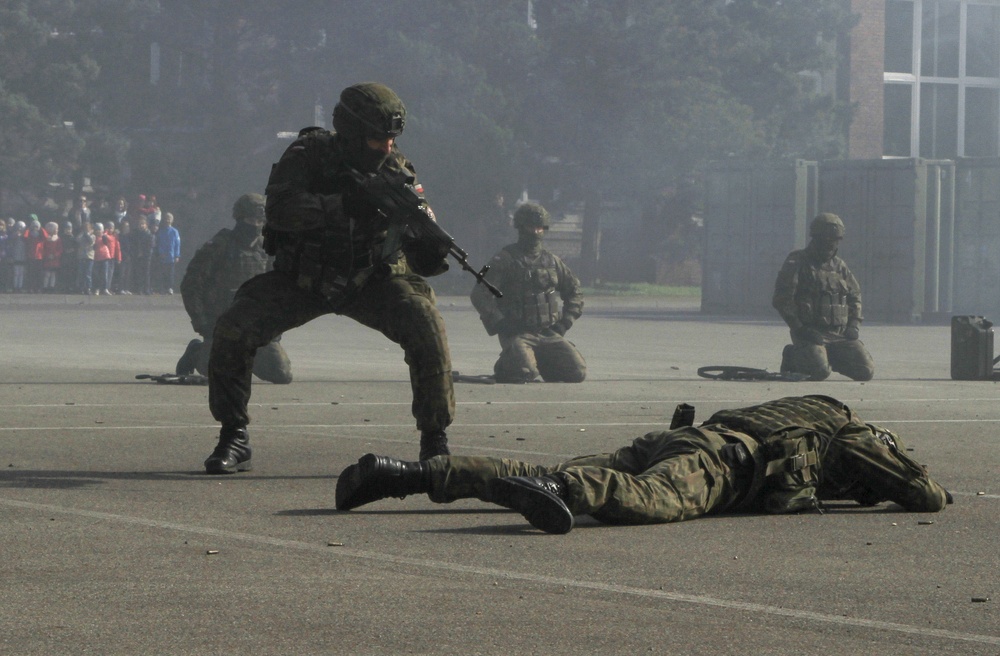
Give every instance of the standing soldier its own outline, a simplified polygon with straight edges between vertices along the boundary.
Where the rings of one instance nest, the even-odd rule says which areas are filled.
[[[833,370],[860,382],[871,380],[874,373],[874,362],[858,336],[862,317],[862,303],[860,286],[844,261],[836,255],[845,231],[844,224],[836,214],[822,212],[810,224],[811,239],[806,248],[789,254],[778,275],[772,303],[790,328],[792,344],[784,346],[780,371],[804,374],[814,381],[825,380]]]
[[[539,376],[546,382],[582,382],[586,375],[586,363],[579,350],[563,336],[582,314],[583,304],[579,281],[560,258],[542,247],[541,242],[550,225],[550,215],[541,205],[528,202],[519,206],[513,215],[513,223],[518,233],[518,241],[503,248],[489,263],[488,279],[505,294],[497,300],[483,285],[476,285],[471,294],[471,299],[489,335],[498,335],[502,351],[494,367],[496,381],[500,383],[526,383],[535,381]]]
[[[264,224],[265,198],[259,194],[245,194],[234,203],[232,213],[236,226],[232,229],[222,229],[196,252],[186,270],[179,289],[194,330],[202,339],[192,339],[176,366],[177,375],[186,375],[195,372],[207,376],[209,355],[212,347],[212,337],[217,319],[230,305],[239,287],[249,279],[270,269],[270,261],[263,249],[262,228]],[[290,361],[280,342],[279,336],[257,350],[253,364],[253,373],[263,380],[278,384],[290,384],[292,377]]]
[[[251,469],[251,451],[247,429],[254,353],[284,332],[328,313],[341,314],[382,333],[403,349],[410,376],[413,414],[420,432],[420,459],[449,453],[445,430],[453,420],[455,405],[450,357],[444,323],[435,305],[434,291],[422,276],[439,274],[446,270],[447,247],[403,235],[390,236],[390,221],[368,199],[353,174],[373,175],[385,172],[415,177],[413,166],[394,144],[403,131],[406,109],[396,93],[380,83],[361,83],[343,89],[333,114],[334,133],[318,128],[304,129],[272,168],[266,191],[265,251],[275,256],[274,270],[252,278],[238,290],[232,305],[217,321],[209,365],[209,401],[212,414],[222,425],[217,446],[204,464],[209,474],[234,473]]]

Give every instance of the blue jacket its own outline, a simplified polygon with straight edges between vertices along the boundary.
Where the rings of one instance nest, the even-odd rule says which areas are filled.
[[[156,239],[156,252],[161,260],[165,262],[176,260],[180,257],[180,240],[179,231],[172,226],[166,227],[161,227],[155,235]]]

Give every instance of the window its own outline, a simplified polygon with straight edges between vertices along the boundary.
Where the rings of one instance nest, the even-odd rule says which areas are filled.
[[[1000,156],[1000,0],[886,0],[885,28],[884,121],[884,156],[940,158]]]

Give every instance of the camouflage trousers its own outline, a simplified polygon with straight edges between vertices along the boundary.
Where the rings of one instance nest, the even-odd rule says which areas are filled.
[[[867,381],[873,378],[875,366],[871,356],[860,340],[846,340],[841,337],[827,339],[826,345],[818,345],[801,340],[793,336],[793,344],[786,346],[783,351],[781,371],[799,373],[808,375],[810,380],[819,381],[827,379],[834,371],[857,381]]]
[[[552,333],[547,334],[529,332],[500,337],[501,354],[494,366],[494,372],[497,383],[522,383],[531,382],[540,376],[546,382],[557,382],[578,383],[584,381],[586,374],[586,363],[583,357],[573,344],[560,335]]]
[[[337,313],[378,331],[402,347],[409,370],[412,394],[412,412],[420,431],[444,430],[453,420],[455,409],[451,364],[444,322],[436,307],[433,289],[419,275],[395,275],[372,277]],[[250,279],[237,292],[231,305],[216,323],[209,363],[209,402],[213,417],[227,427],[245,427],[249,422],[248,411],[254,358],[258,350],[289,330],[335,310],[325,298],[298,286],[294,278],[282,272],[272,271]]]
[[[288,384],[292,382],[292,375],[290,359],[281,344],[280,337],[257,349],[253,362],[252,373],[262,380],[276,384]],[[210,334],[199,348],[196,358],[195,370],[201,375],[208,376],[210,354],[214,340]]]
[[[432,473],[430,497],[433,502],[447,503],[464,497],[490,501],[486,486],[492,478],[508,476],[539,476],[560,471],[568,487],[567,505],[574,514],[587,514],[607,524],[644,524],[683,521],[707,514],[721,512],[739,502],[749,488],[752,472],[728,465],[720,455],[722,447],[733,440],[720,433],[694,428],[683,428],[672,431],[652,432],[611,453],[578,457],[555,466],[534,465],[509,459],[471,456],[439,456],[429,460]]]

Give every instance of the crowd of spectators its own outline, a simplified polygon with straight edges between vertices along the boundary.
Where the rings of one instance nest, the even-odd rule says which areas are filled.
[[[172,214],[161,210],[154,195],[141,194],[131,203],[121,196],[113,205],[103,198],[95,204],[82,193],[61,213],[61,220],[42,223],[37,214],[29,214],[24,221],[12,217],[0,221],[0,293],[51,293],[97,295],[174,294],[176,267],[181,257],[181,239]]]

